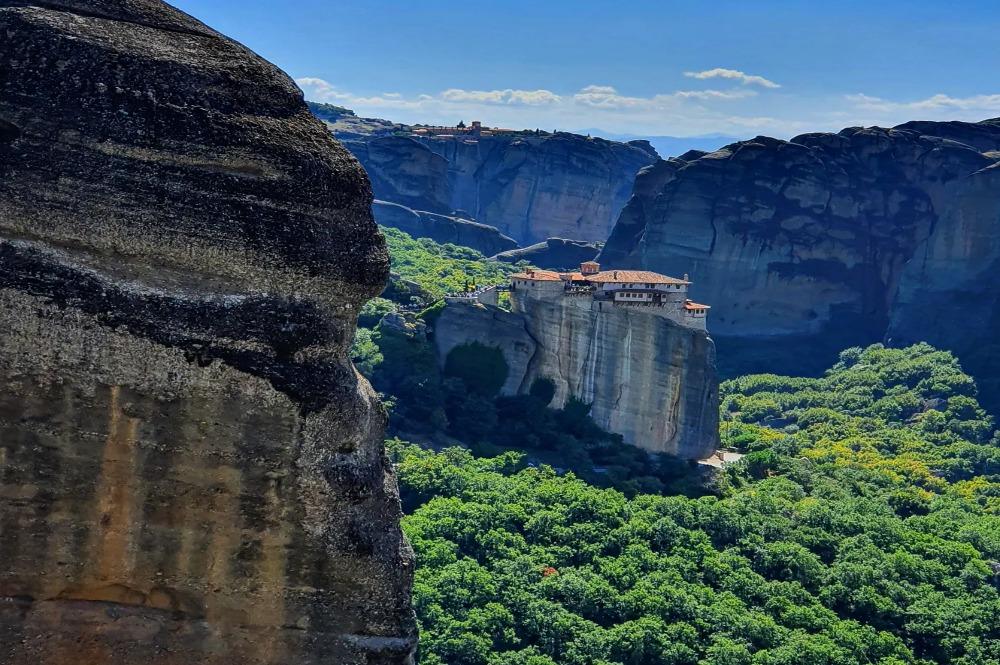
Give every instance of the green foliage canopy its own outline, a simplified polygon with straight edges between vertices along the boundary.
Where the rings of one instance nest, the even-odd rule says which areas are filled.
[[[386,238],[390,254],[391,268],[403,278],[415,282],[434,297],[439,298],[447,293],[463,291],[468,284],[482,287],[507,283],[509,274],[517,272],[522,268],[499,261],[490,261],[481,253],[470,248],[451,244],[439,244],[428,238],[414,238],[402,231],[389,227],[379,227]]]
[[[907,349],[852,349],[820,380],[764,375],[740,378],[723,385],[724,436],[748,454],[724,470],[720,496],[693,498],[642,493],[631,498],[545,466],[531,467],[516,453],[481,459],[460,448],[433,452],[392,440],[406,512],[404,527],[419,557],[414,592],[421,629],[420,662],[426,665],[607,664],[771,665],[945,663],[976,665],[1000,662],[1000,581],[991,565],[1000,559],[1000,470],[991,421],[976,404],[975,387],[950,355],[921,344]]]

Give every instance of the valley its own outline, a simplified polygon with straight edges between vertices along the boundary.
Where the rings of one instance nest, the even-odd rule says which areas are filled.
[[[1000,98],[963,77],[967,61],[988,72],[1000,11],[889,4],[859,7],[844,39],[844,15],[811,5],[725,7],[537,3],[521,12],[465,4],[217,2],[213,0],[0,0],[0,664],[19,665],[995,665],[1000,662],[1000,125]],[[922,98],[921,86],[947,81],[955,90]],[[880,84],[884,97],[843,90]],[[577,133],[537,127],[608,127]]]

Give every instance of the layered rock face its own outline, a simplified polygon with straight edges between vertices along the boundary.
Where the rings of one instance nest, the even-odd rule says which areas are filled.
[[[954,197],[935,226],[934,232],[919,246],[903,271],[892,307],[887,338],[891,343],[899,345],[922,341],[955,351],[968,370],[974,372],[985,401],[995,409],[1000,406],[1000,341],[996,338],[1000,327],[1000,165],[994,164],[967,177],[955,188]]]
[[[591,416],[605,430],[623,435],[624,441],[653,453],[666,453],[689,459],[707,458],[718,446],[718,382],[716,376],[714,343],[705,332],[687,328],[653,315],[616,307],[610,302],[593,302],[589,297],[542,299],[511,293],[512,313],[476,304],[451,304],[445,307],[435,325],[434,340],[441,361],[455,346],[475,342],[501,349],[510,369],[503,394],[527,393],[535,379],[552,379],[556,390],[552,405],[558,408],[573,396],[592,405]]]
[[[370,175],[377,198],[418,210],[450,215],[456,210],[515,239],[519,244],[531,244],[555,236],[591,241],[604,241],[630,195],[636,172],[658,158],[646,142],[621,143],[559,132],[551,135],[485,136],[473,141],[451,138],[423,138],[400,136],[373,136],[345,141],[345,145],[358,157]]]
[[[294,83],[275,67],[182,13],[156,0],[54,0],[44,3],[0,2],[0,273],[0,663],[235,664],[408,663],[416,641],[409,599],[413,558],[398,528],[400,512],[395,482],[381,442],[385,416],[371,389],[346,359],[358,308],[382,288],[388,271],[387,251],[372,218],[370,185],[358,164],[308,112]]]
[[[928,340],[962,354],[994,336],[997,297],[998,224],[995,152],[1000,146],[1000,120],[977,123],[908,123],[893,129],[846,129],[837,134],[805,134],[787,142],[762,137],[734,144],[710,154],[695,152],[645,168],[601,256],[601,261],[673,274],[691,273],[703,298],[713,305],[712,327],[722,362],[731,371],[785,371],[827,367],[833,354],[844,347],[878,341]]]
[[[559,238],[550,238],[545,241],[526,247],[502,252],[493,257],[497,260],[512,263],[516,263],[523,260],[538,268],[560,271],[568,271],[578,269],[581,263],[595,259],[600,251],[603,243],[589,242]]]
[[[494,227],[458,217],[414,210],[398,204],[375,200],[373,210],[376,221],[381,225],[399,229],[414,237],[426,237],[440,243],[450,243],[473,248],[487,256],[490,256],[516,248],[517,244],[514,240],[502,234]]]

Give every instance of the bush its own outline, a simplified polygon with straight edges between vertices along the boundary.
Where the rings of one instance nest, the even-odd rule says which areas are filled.
[[[385,314],[396,311],[396,305],[392,301],[378,297],[366,302],[360,311],[357,324],[359,327],[374,328],[381,320]]]

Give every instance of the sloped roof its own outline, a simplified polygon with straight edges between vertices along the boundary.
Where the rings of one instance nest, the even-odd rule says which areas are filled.
[[[642,283],[665,284],[690,284],[689,281],[666,276],[651,271],[631,270],[609,270],[607,271],[602,271],[594,275],[589,275],[584,278],[595,283]]]
[[[559,273],[553,271],[543,270],[533,270],[527,272],[511,274],[511,279],[519,279],[539,281],[563,281]]]
[[[692,301],[688,300],[684,302],[684,307],[686,310],[705,309],[710,309],[711,306],[703,304],[696,303]]]

